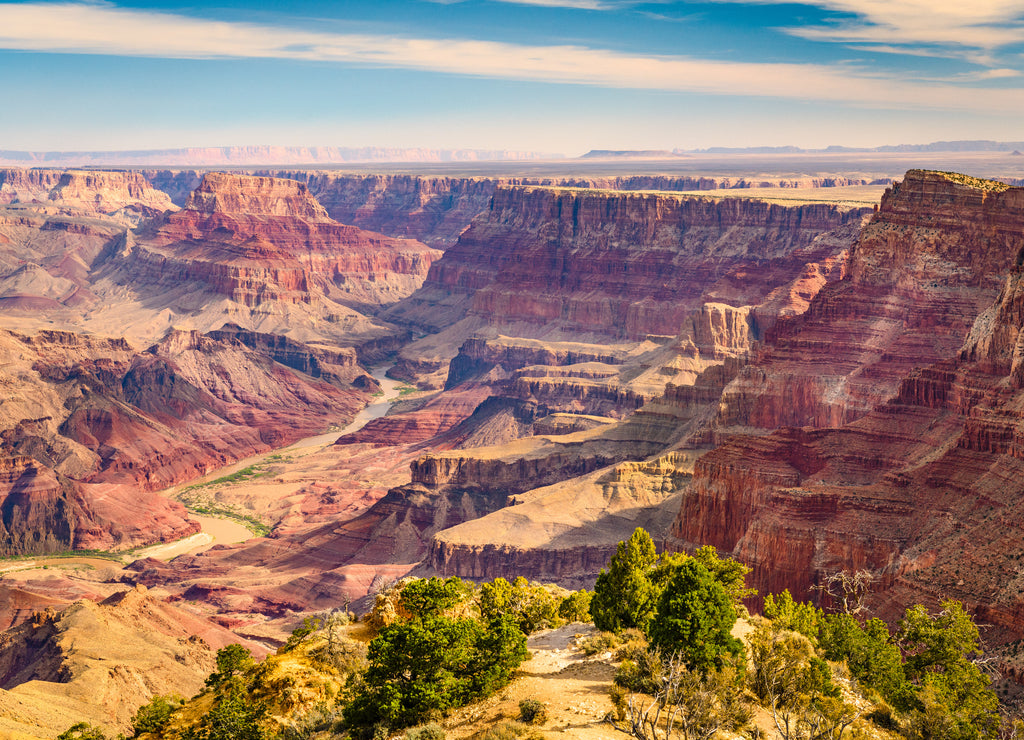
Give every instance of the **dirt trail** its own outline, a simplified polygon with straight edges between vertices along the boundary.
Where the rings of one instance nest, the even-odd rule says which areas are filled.
[[[573,623],[559,628],[534,634],[527,640],[532,658],[521,665],[518,677],[505,689],[489,699],[457,711],[444,724],[450,738],[466,738],[503,720],[513,720],[519,717],[519,702],[524,699],[536,699],[546,705],[548,720],[536,727],[545,734],[558,733],[559,737],[581,740],[608,740],[625,737],[602,720],[613,709],[607,691],[615,670],[607,654],[587,657],[576,646],[576,637],[591,634],[596,630],[591,624]]]

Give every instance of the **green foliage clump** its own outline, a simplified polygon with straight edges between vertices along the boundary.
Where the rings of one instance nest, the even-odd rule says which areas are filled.
[[[803,731],[812,724],[843,728],[853,715],[831,684],[830,667],[821,659],[846,664],[852,677],[881,701],[867,718],[883,729],[894,730],[911,739],[979,740],[996,736],[1000,724],[997,698],[975,658],[982,655],[977,627],[958,601],[943,601],[941,612],[932,616],[923,605],[908,607],[895,635],[879,618],[860,620],[848,612],[824,616],[809,605],[794,604],[788,593],[765,599],[765,614],[773,621],[756,631],[750,639],[754,668],[751,687],[769,705],[783,730]],[[821,657],[815,652],[814,637]]]
[[[590,609],[594,593],[585,589],[581,589],[572,592],[563,598],[558,608],[558,616],[566,622],[588,622],[592,621]]]
[[[520,630],[527,635],[541,629],[560,625],[562,621],[559,615],[560,600],[547,588],[539,584],[530,583],[526,578],[519,577],[511,584],[505,579],[500,577],[481,586],[478,601],[481,617],[488,621],[502,614],[508,614],[514,618]]]
[[[527,724],[542,724],[547,721],[548,716],[546,706],[539,700],[532,698],[527,698],[519,702],[520,717],[521,721]]]
[[[443,728],[437,723],[429,723],[422,726],[410,729],[405,734],[405,740],[446,740],[446,734]]]
[[[80,722],[73,725],[67,730],[59,735],[56,740],[107,740],[106,736],[101,729],[86,722]]]
[[[619,686],[632,692],[653,695],[661,685],[664,668],[660,655],[656,650],[643,649],[638,651],[631,651],[632,655],[622,660],[614,676],[614,683]]]
[[[980,639],[977,627],[958,601],[943,601],[941,611],[932,617],[922,605],[910,606],[900,623],[897,639],[906,658],[904,666],[906,676],[916,689],[916,705],[910,712],[911,737],[941,737],[953,740],[970,740],[994,736],[999,727],[998,698],[989,686],[990,680],[972,659],[981,655]]]
[[[445,613],[466,600],[470,592],[469,586],[457,578],[444,579],[433,578],[407,582],[401,592],[398,612],[408,614],[408,618],[382,627],[370,644],[367,653],[368,667],[351,693],[353,697],[343,710],[344,723],[348,728],[366,734],[376,723],[391,728],[408,727],[487,695],[509,682],[513,670],[527,657],[525,638],[511,614],[492,615],[486,622],[471,616],[450,616]]]
[[[172,715],[184,702],[183,698],[176,695],[170,696],[154,696],[149,702],[138,709],[132,721],[133,737],[138,737],[144,733],[159,733],[169,724]]]
[[[232,688],[219,700],[201,720],[198,726],[188,729],[182,736],[183,740],[267,740],[268,734],[262,725],[268,711],[264,702],[256,701],[238,689]]]
[[[578,646],[583,653],[588,656],[592,656],[601,653],[610,651],[622,644],[620,638],[615,634],[611,632],[599,632],[599,633],[585,637],[578,642]]]
[[[659,597],[656,610],[656,617],[650,627],[649,636],[653,646],[668,654],[680,653],[690,668],[706,673],[710,668],[722,666],[723,657],[740,655],[743,651],[742,643],[729,633],[737,618],[733,600],[722,583],[696,558],[689,558],[679,566]]]
[[[597,579],[590,607],[595,626],[602,630],[616,632],[630,628],[637,628],[649,634],[652,628],[652,621],[659,610],[664,593],[683,567],[693,562],[704,569],[719,586],[721,592],[732,607],[734,621],[736,605],[756,592],[746,588],[745,578],[749,568],[729,558],[721,559],[714,548],[709,546],[701,547],[691,556],[684,554],[664,554],[659,558],[649,534],[641,528],[637,528],[629,539],[619,543],[606,571],[602,570]],[[673,652],[679,647],[663,643],[658,646]]]
[[[764,597],[763,615],[771,621],[777,629],[795,631],[807,637],[813,644],[817,644],[818,635],[823,616],[823,612],[809,603],[795,602],[788,589],[776,596],[769,594]]]
[[[912,690],[906,678],[901,651],[894,642],[885,623],[874,617],[862,625],[852,615],[841,613],[824,617],[821,624],[820,643],[825,659],[833,661],[846,661],[851,675],[864,686],[875,690],[887,701],[897,707],[908,708],[912,703]]]
[[[254,665],[254,660],[249,650],[240,644],[231,644],[217,651],[216,662],[217,670],[206,679],[206,686],[218,687],[234,678],[238,677]]]
[[[637,528],[628,540],[618,543],[616,552],[609,562],[608,571],[602,570],[597,578],[590,608],[595,626],[604,631],[618,632],[623,629],[633,627],[645,630],[654,613],[657,596],[657,591],[649,573],[658,559],[653,541],[645,530]]]

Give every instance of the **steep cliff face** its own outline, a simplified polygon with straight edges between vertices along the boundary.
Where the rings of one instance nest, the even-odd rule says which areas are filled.
[[[975,319],[995,299],[1004,276],[1020,255],[1020,234],[1024,231],[1023,190],[935,173],[910,170],[903,182],[887,191],[880,208],[853,247],[845,279],[825,286],[801,316],[777,324],[765,337],[771,349],[725,392],[719,423],[723,427],[833,426],[850,422],[892,397],[902,380],[911,370],[954,355]]]
[[[747,367],[738,383],[749,389],[760,385],[771,404],[752,394],[761,414],[745,417],[761,427],[772,421],[771,403],[779,403],[775,424],[792,419],[840,428],[783,429],[762,437],[733,435],[699,461],[672,532],[686,545],[710,543],[753,565],[756,588],[805,594],[826,572],[865,567],[877,575],[875,603],[892,616],[908,603],[955,596],[974,606],[1006,636],[1019,637],[1022,606],[1016,562],[1024,542],[1018,527],[1024,490],[1023,400],[1021,379],[1022,275],[1017,263],[1024,233],[1024,191],[940,174],[912,172],[889,196],[855,248],[848,280],[825,288],[812,303],[805,320],[780,333],[779,346]],[[825,400],[800,385],[797,373],[823,367],[843,368],[851,375],[847,388],[872,380],[878,388],[861,392],[862,406],[851,414],[850,394],[836,394],[828,379],[817,379]],[[845,335],[852,327],[872,325],[882,345],[850,354],[858,339],[870,348],[863,335]],[[832,356],[814,357],[828,328],[843,339],[827,347]],[[779,365],[790,375],[789,397],[783,405],[778,390]],[[780,362],[780,355],[792,358],[798,347],[806,353],[802,361]],[[730,386],[722,400],[735,409],[735,388]],[[841,411],[807,413],[830,402]]]
[[[350,352],[330,353],[289,340],[228,331],[212,337],[193,332],[170,332],[163,341],[140,353],[122,340],[104,340],[67,332],[50,332],[29,336],[5,333],[0,343],[6,362],[0,380],[10,393],[0,431],[0,449],[7,456],[0,491],[0,550],[7,554],[95,547],[122,547],[184,536],[197,530],[180,505],[152,492],[197,476],[226,463],[321,431],[330,424],[348,421],[365,402],[374,384],[364,382]]]
[[[435,334],[402,350],[398,371],[406,379],[438,372],[452,359],[455,380],[483,370],[474,342],[462,344],[476,334],[496,344],[516,345],[522,338],[558,342],[633,344],[652,338],[670,339],[692,328],[707,302],[734,307],[765,305],[749,323],[751,341],[772,325],[777,317],[799,311],[822,285],[841,276],[848,248],[866,211],[821,204],[782,206],[748,199],[717,199],[656,193],[590,191],[548,187],[502,186],[496,190],[490,210],[478,218],[430,269],[424,287],[383,314],[390,320],[410,324]]]
[[[160,224],[144,231],[122,258],[133,281],[167,287],[184,281],[205,283],[214,292],[251,307],[268,300],[311,303],[321,296],[343,303],[377,305],[396,301],[418,287],[437,253],[416,241],[392,239],[333,221],[304,185],[291,180],[209,173],[179,212],[168,215]]]
[[[320,171],[275,171],[266,173],[275,177],[292,179],[305,183],[311,192],[335,220],[391,236],[414,239],[442,250],[452,245],[474,217],[486,210],[497,183],[496,179],[480,178],[421,177],[409,175],[339,175]]]
[[[94,213],[120,218],[127,223],[136,223],[141,219],[158,215],[174,207],[170,197],[156,188],[139,172],[113,172],[66,170],[38,170],[0,169],[0,204],[42,204],[83,213]]]
[[[556,324],[567,331],[596,333],[623,339],[638,339],[650,334],[672,336],[678,333],[686,316],[707,301],[752,306],[791,278],[808,260],[796,265],[791,253],[810,244],[818,235],[860,218],[861,211],[846,211],[824,204],[787,207],[744,199],[710,199],[659,194],[594,192],[527,187],[497,188],[489,214],[478,219],[431,270],[419,300],[430,301],[435,294],[472,296],[469,313],[497,323],[525,322],[537,326]]]

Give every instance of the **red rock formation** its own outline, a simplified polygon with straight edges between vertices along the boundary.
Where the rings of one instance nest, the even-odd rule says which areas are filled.
[[[719,424],[724,427],[832,426],[850,422],[893,396],[901,381],[911,370],[954,355],[975,319],[996,297],[1004,274],[1018,260],[1020,232],[1024,231],[1021,190],[1004,188],[989,189],[960,183],[940,173],[909,171],[904,182],[887,191],[880,208],[852,249],[847,278],[824,287],[803,315],[777,324],[765,337],[771,348],[725,392]]]
[[[650,194],[596,193],[515,188],[497,190],[489,219],[475,224],[462,238],[460,246],[491,254],[489,261],[470,270],[448,271],[448,252],[428,279],[457,290],[475,287],[495,268],[491,281],[473,296],[472,313],[501,321],[521,320],[541,324],[555,321],[568,328],[636,339],[649,334],[675,336],[691,311],[710,301],[736,305],[757,305],[771,290],[792,279],[809,259],[794,260],[792,251],[810,244],[816,236],[860,217],[860,212],[843,212],[834,206],[813,205],[788,207],[741,199],[714,200]],[[490,237],[497,230],[502,238],[496,245]]]
[[[6,474],[0,484],[0,547],[5,553],[42,552],[85,547],[120,547],[180,537],[198,530],[179,504],[149,492],[201,475],[218,466],[323,431],[329,424],[347,422],[365,402],[371,383],[363,391],[348,385],[362,377],[350,350],[332,352],[250,332],[223,331],[216,339],[193,332],[172,332],[160,343],[139,354],[122,340],[103,340],[65,332],[44,332],[31,337],[5,334],[2,345],[9,361],[2,380],[17,393],[20,403],[8,403],[2,437]],[[293,370],[271,359],[275,356],[297,368]]]
[[[274,177],[294,179],[304,183],[335,220],[391,236],[414,239],[442,250],[452,245],[474,217],[488,208],[497,180],[484,178],[421,177],[409,175],[341,175],[320,171],[269,171],[265,173]]]
[[[377,305],[397,301],[417,288],[438,253],[415,241],[393,239],[334,222],[303,185],[291,180],[208,173],[180,212],[170,214],[158,225],[142,233],[123,258],[127,275],[135,283],[168,286],[185,282],[204,282],[211,290],[251,307],[268,300],[311,303],[321,296],[349,305]]]
[[[999,639],[1022,636],[1020,617],[1024,610],[1015,562],[1024,544],[1019,522],[1024,521],[1024,385],[1021,372],[1024,285],[1018,262],[1024,225],[1024,192],[932,173],[912,173],[887,199],[854,250],[849,279],[821,291],[804,320],[779,331],[779,345],[745,370],[741,382],[759,413],[748,417],[761,427],[771,422],[772,403],[779,403],[776,423],[797,415],[823,426],[852,414],[857,419],[839,428],[780,430],[763,437],[733,436],[700,460],[672,531],[684,544],[712,544],[754,566],[753,585],[763,592],[787,589],[804,598],[826,572],[866,567],[878,576],[873,602],[891,617],[909,603],[954,597],[973,605],[1000,629]],[[877,387],[860,395],[873,410],[850,413],[849,396],[831,400],[843,409],[836,417],[809,412],[823,405],[813,392],[793,393],[800,376],[823,366],[849,373],[849,386],[871,379]],[[810,356],[829,328],[836,334],[874,324],[875,351],[851,352],[866,335],[848,335],[830,346],[831,356]],[[794,357],[799,348],[805,358],[785,366],[791,384],[785,404],[778,400],[779,356]],[[1003,283],[992,307],[980,313],[978,305],[995,294],[998,280]],[[724,397],[735,408],[736,393]],[[755,394],[759,382],[767,401]]]

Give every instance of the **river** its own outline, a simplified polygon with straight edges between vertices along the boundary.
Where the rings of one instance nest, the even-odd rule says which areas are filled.
[[[186,485],[196,485],[229,475],[250,466],[262,463],[272,455],[303,456],[314,453],[334,443],[339,437],[359,430],[370,421],[385,416],[398,395],[402,383],[385,376],[389,366],[381,366],[372,370],[371,375],[380,383],[383,393],[358,413],[351,423],[342,429],[302,439],[286,447],[274,450],[236,462],[213,471],[196,480],[191,481]],[[216,544],[229,544],[245,541],[253,536],[249,529],[234,519],[194,514],[190,516],[202,526],[200,532],[184,539],[169,543],[163,543],[136,551],[130,557],[126,556],[125,562],[141,558],[150,557],[162,560],[169,560],[181,554],[202,552]],[[168,496],[174,496],[180,487],[173,487],[161,493]]]

